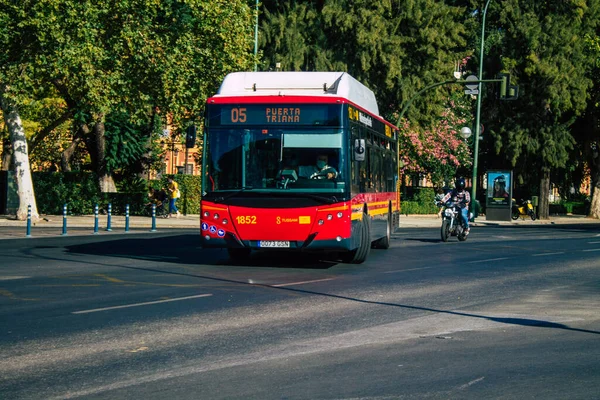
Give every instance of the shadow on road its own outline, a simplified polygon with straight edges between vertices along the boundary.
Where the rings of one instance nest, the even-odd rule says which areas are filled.
[[[255,250],[249,258],[240,262],[235,262],[229,259],[227,251],[223,249],[202,249],[199,244],[199,238],[197,234],[183,234],[156,238],[130,238],[72,245],[64,247],[70,253],[139,259],[157,262],[161,261],[189,265],[225,265],[249,267],[276,268],[326,269],[336,265],[336,261],[323,259],[322,255],[311,253],[293,253],[277,251],[262,252]]]
[[[332,261],[320,260],[317,255],[300,253],[292,256],[287,254],[283,260],[279,254],[263,253],[257,252],[242,264],[235,264],[229,261],[226,251],[200,248],[197,234],[184,234],[165,237],[148,239],[140,238],[89,243],[67,246],[66,250],[70,253],[138,259],[144,259],[154,262],[164,260],[165,262],[198,265],[235,265],[247,267],[326,269],[336,264]],[[503,324],[545,328],[552,328],[585,333],[600,334],[600,331],[573,328],[563,324],[542,320],[523,318],[510,318],[490,316],[404,304],[374,301],[333,294],[287,287],[279,287],[266,284],[258,284],[220,277],[182,272],[130,266],[118,266],[126,269],[156,272],[230,283],[248,286],[258,286],[301,294],[340,299],[360,303],[408,309],[473,318],[484,319]]]

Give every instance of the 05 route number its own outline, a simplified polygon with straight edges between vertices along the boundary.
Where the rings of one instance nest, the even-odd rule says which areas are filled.
[[[246,111],[247,109],[243,107],[233,107],[231,111],[231,122],[234,123],[245,123],[247,119]]]

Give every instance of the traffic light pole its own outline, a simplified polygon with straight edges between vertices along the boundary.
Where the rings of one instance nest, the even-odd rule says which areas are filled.
[[[472,185],[471,202],[471,209],[474,210],[476,202],[477,178],[479,144],[480,130],[480,116],[482,97],[482,90],[481,79],[478,85],[478,90],[476,110],[475,125],[474,150]],[[485,37],[485,31],[486,15],[489,4],[491,0],[487,0],[483,11],[482,20],[482,27],[480,48],[479,67],[479,72],[478,77],[480,80],[483,76],[483,61]]]

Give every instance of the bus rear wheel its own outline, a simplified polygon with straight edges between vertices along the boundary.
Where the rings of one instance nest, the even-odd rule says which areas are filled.
[[[388,213],[386,236],[382,238],[381,238],[374,242],[374,248],[381,249],[388,249],[390,246],[391,241],[392,223],[392,214],[390,209]]]

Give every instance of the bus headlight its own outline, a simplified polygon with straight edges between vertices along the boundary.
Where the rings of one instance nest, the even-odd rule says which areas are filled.
[[[338,212],[337,215],[338,218],[342,218],[343,214],[342,212]]]
[[[333,219],[333,215],[332,214],[328,214],[327,219],[328,220],[332,220]]]
[[[203,213],[204,217],[209,217],[210,215],[211,214],[207,211],[206,211]]]
[[[324,223],[324,219],[323,221],[322,219],[318,221],[318,225],[323,225]]]

